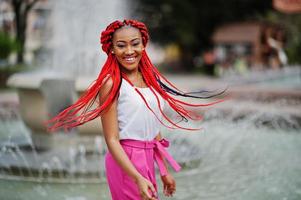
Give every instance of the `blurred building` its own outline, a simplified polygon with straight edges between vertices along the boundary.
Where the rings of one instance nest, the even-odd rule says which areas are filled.
[[[34,52],[41,48],[44,34],[45,27],[47,23],[46,22],[50,13],[50,9],[51,10],[49,5],[48,0],[39,0],[31,11],[28,16],[28,26],[26,32],[27,36],[27,40],[25,45],[27,52],[26,50],[25,59],[29,62],[31,62],[34,58]]]
[[[285,42],[285,31],[281,26],[262,22],[241,22],[239,23],[226,24],[217,28],[212,37],[214,44],[216,59],[217,63],[224,68],[230,68],[236,63],[242,61],[249,67],[270,67],[277,68],[287,63],[286,55],[283,50]]]
[[[15,17],[12,6],[11,5],[8,1],[0,0],[0,31],[2,31],[6,33],[13,34],[14,30],[14,17]]]

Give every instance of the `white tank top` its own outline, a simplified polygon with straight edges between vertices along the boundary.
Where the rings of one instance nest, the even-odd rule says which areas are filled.
[[[139,94],[135,91],[135,87],[130,84],[127,80],[123,79],[122,78],[122,82],[118,99],[118,103],[117,108],[118,115],[119,135],[120,139],[131,139],[147,141],[153,140],[159,132],[161,124],[154,114],[148,109],[145,103]],[[149,105],[160,119],[162,121],[162,116],[155,96],[149,88],[140,88],[136,87],[141,93],[145,98]],[[163,111],[164,102],[163,98],[156,92],[157,95],[160,101],[161,108]]]

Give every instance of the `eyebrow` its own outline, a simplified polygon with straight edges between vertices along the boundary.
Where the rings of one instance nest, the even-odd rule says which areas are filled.
[[[132,42],[136,40],[140,40],[140,38],[135,38],[130,41],[131,42]],[[115,42],[127,42],[123,40],[122,40],[118,40]]]

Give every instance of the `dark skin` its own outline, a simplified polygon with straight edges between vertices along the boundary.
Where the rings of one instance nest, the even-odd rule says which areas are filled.
[[[123,149],[119,141],[119,133],[117,115],[117,99],[115,99],[111,106],[106,111],[101,118],[105,140],[110,152],[116,161],[121,167],[133,180],[138,186],[141,197],[144,200],[157,200],[157,194],[153,184],[139,173],[131,162]],[[113,45],[111,50],[121,65],[121,71],[127,75],[127,76],[134,85],[138,87],[147,87],[138,69],[138,65],[141,58],[141,55],[144,50],[140,31],[138,29],[131,27],[123,27],[116,31],[113,36]],[[171,196],[175,193],[176,187],[175,181],[172,175],[169,172],[166,176],[162,176],[161,178],[164,187],[163,191],[166,196]],[[109,80],[100,91],[100,102],[103,102],[109,92],[112,85],[112,80]],[[159,132],[155,139],[161,140],[161,135]]]

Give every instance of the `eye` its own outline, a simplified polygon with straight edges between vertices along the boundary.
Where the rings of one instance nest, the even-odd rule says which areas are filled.
[[[134,41],[133,46],[137,46],[141,43],[139,42],[135,42]]]
[[[117,44],[116,46],[119,48],[124,48],[126,46],[123,44]]]

